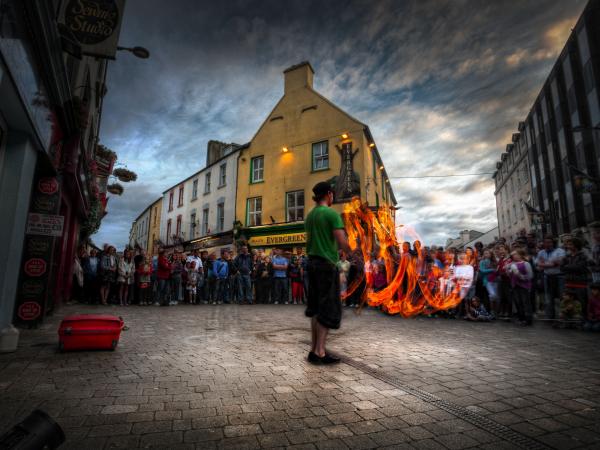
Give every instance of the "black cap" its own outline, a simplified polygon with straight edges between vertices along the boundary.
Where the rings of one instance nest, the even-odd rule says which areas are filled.
[[[312,190],[316,198],[321,198],[326,195],[330,192],[332,192],[332,189],[330,184],[326,182],[319,182],[314,186]]]

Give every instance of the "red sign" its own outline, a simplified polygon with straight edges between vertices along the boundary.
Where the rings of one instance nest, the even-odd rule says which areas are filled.
[[[24,268],[24,272],[29,276],[33,277],[37,277],[43,275],[46,271],[46,263],[43,259],[39,258],[31,258],[25,262]]]
[[[40,316],[41,312],[41,306],[36,302],[31,301],[21,304],[17,313],[20,318],[25,321],[34,320]]]
[[[57,192],[59,187],[58,181],[54,178],[49,177],[45,178],[41,178],[38,182],[38,190],[44,194],[51,195]]]

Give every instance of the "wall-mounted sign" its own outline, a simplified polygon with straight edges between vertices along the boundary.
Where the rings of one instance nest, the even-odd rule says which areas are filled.
[[[64,220],[64,216],[58,215],[47,214],[29,213],[26,232],[29,235],[50,236],[59,237],[63,235]]]
[[[326,181],[331,185],[334,192],[334,203],[346,203],[356,196],[360,196],[360,175],[353,170],[353,160],[359,150],[353,151],[352,147],[352,143],[343,143],[341,149],[337,144],[336,146],[342,160],[339,176],[336,176]]]
[[[41,193],[49,195],[53,194],[58,192],[59,185],[57,179],[54,177],[43,177],[38,182],[38,189]]]
[[[25,321],[31,321],[36,319],[40,316],[41,312],[41,308],[38,302],[29,301],[21,304],[18,309],[17,313],[18,317]]]
[[[56,214],[60,211],[60,195],[61,185],[60,180],[55,177],[39,176],[34,182],[34,188],[29,208],[29,213],[22,259],[18,293],[14,319],[16,324],[31,326],[42,320],[46,312],[53,307],[52,287],[54,282],[53,269],[53,258],[56,236],[62,236],[64,217]]]
[[[120,29],[125,4],[125,0],[64,0],[59,17],[59,22],[65,26],[69,33],[69,38],[75,41],[74,44],[79,45],[83,54],[104,58],[114,59],[117,48]]]
[[[306,242],[306,235],[305,231],[300,233],[295,233],[275,235],[261,236],[252,236],[248,241],[249,244],[253,246],[267,246],[284,245],[304,243]]]
[[[43,259],[39,258],[29,258],[25,263],[23,268],[26,275],[30,277],[37,277],[41,276],[46,273],[47,268],[47,264]]]

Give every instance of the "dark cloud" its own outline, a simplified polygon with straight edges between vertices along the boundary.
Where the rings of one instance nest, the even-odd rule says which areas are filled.
[[[117,151],[121,162],[139,173],[139,188],[129,188],[121,198],[113,198],[97,240],[125,244],[131,221],[168,186],[200,169],[204,165],[206,143],[210,138],[243,143],[250,139],[283,92],[282,69],[307,58],[316,69],[315,88],[358,119],[370,125],[390,176],[493,171],[494,164],[537,94],[586,1],[417,1],[241,1],[128,0],[120,41],[121,45],[143,45],[151,51],[151,58],[143,61],[122,53],[110,67],[101,136],[102,141]],[[426,241],[441,243],[464,228],[488,230],[496,220],[493,187],[489,180],[451,178],[447,179],[391,180],[402,208],[402,220],[414,225]]]

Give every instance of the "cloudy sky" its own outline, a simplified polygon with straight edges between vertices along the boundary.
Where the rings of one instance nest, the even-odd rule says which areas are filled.
[[[401,209],[400,222],[412,225],[427,243],[443,243],[463,229],[488,230],[497,225],[492,179],[488,176],[447,178],[403,179],[393,177],[491,172],[519,122],[524,119],[585,4],[584,0],[445,1],[351,0],[314,1],[306,0],[266,1],[128,0],[119,44],[127,46],[142,45],[151,51],[151,59],[141,60],[121,52],[116,62],[111,63],[100,140],[118,153],[120,162],[138,173],[138,182],[128,184],[122,197],[112,196],[101,229],[93,238],[98,245],[108,241],[121,247],[127,243],[131,221],[167,188],[203,167],[208,139],[247,143],[283,93],[283,69],[307,59],[315,69],[314,88],[372,129]]]

